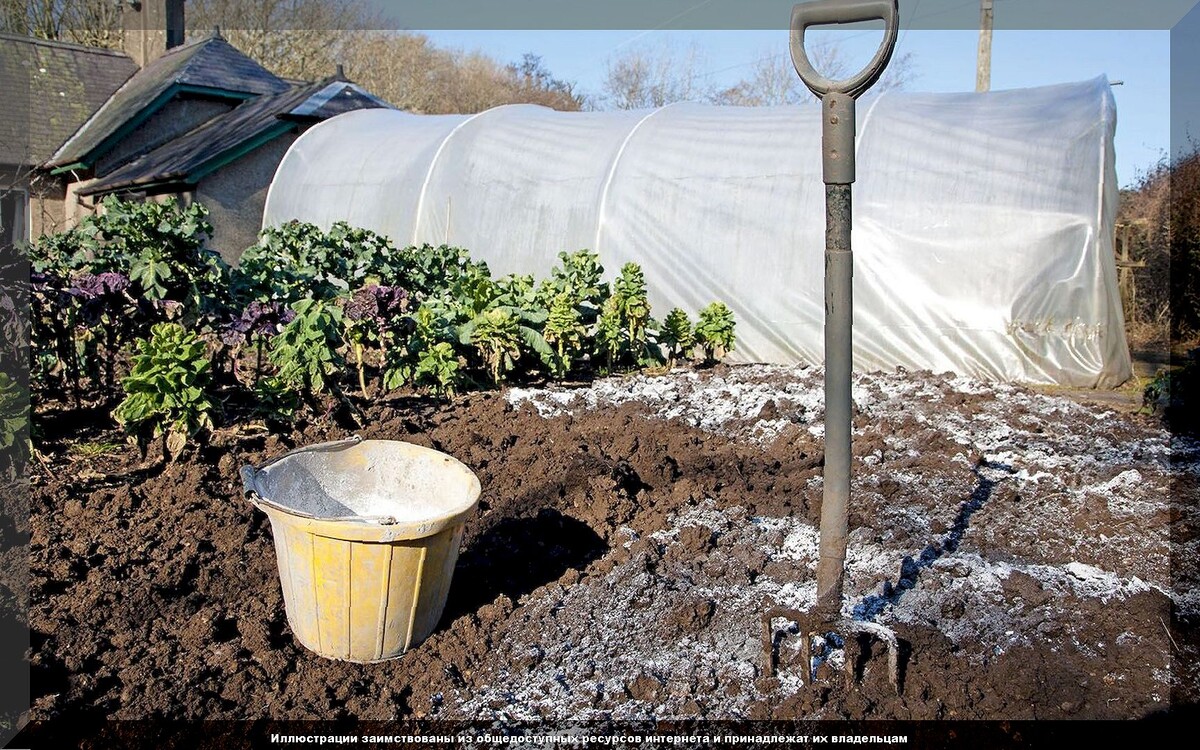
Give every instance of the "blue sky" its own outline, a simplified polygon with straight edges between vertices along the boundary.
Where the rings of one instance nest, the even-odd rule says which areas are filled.
[[[1093,30],[1047,31],[997,30],[993,40],[992,89],[1020,88],[1089,79],[1102,74],[1125,83],[1113,89],[1119,115],[1115,147],[1119,182],[1126,186],[1165,155],[1171,143],[1170,92],[1170,35],[1169,31]],[[772,54],[787,54],[787,31],[773,30],[751,31],[487,30],[424,31],[440,46],[482,51],[504,62],[518,60],[525,51],[541,55],[546,66],[559,78],[575,82],[586,94],[600,93],[607,62],[633,45],[655,48],[666,44],[680,50],[694,45],[700,52],[702,76],[716,84],[732,84],[750,72],[756,60]],[[915,91],[953,92],[974,90],[978,32],[963,30],[902,30],[896,54],[911,53],[914,77],[908,88]],[[828,34],[839,41],[852,60],[866,61],[873,54],[880,32],[860,31]]]

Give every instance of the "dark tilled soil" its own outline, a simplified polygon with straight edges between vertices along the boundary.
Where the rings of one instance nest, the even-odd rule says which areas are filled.
[[[893,627],[905,657],[901,695],[888,684],[880,649],[867,653],[860,686],[849,690],[823,666],[818,688],[804,687],[783,629],[778,677],[761,671],[760,614],[768,604],[802,605],[811,594],[823,455],[815,416],[782,397],[716,427],[685,416],[662,420],[663,403],[643,400],[547,412],[506,394],[470,394],[445,405],[405,398],[372,407],[360,435],[401,439],[447,451],[477,471],[483,486],[481,512],[468,523],[442,626],[431,638],[396,660],[365,666],[322,659],[296,644],[286,621],[268,520],[242,499],[236,470],[298,445],[344,436],[349,429],[311,427],[285,435],[226,431],[173,466],[140,470],[137,452],[121,444],[98,456],[80,448],[79,430],[48,428],[47,468],[36,466],[31,501],[31,718],[52,724],[90,718],[136,719],[659,718],[1133,718],[1196,700],[1193,576],[1166,565],[1166,528],[1175,550],[1196,547],[1195,452],[1123,461],[1119,449],[1168,440],[1148,418],[1116,414],[1007,387],[1010,436],[998,438],[1006,450],[956,441],[936,420],[991,430],[997,394],[925,374],[860,383],[855,489],[847,595],[860,614]],[[819,385],[812,372],[769,370],[754,382],[799,394]],[[1081,436],[1095,456],[1114,445],[1114,457],[1055,464],[1050,446]],[[739,369],[719,367],[680,386],[694,391]],[[919,398],[894,391],[905,378],[924,379]],[[1154,504],[1154,485],[1172,482],[1174,503]],[[94,427],[85,442],[120,441],[119,435]],[[792,421],[764,438],[751,425]]]

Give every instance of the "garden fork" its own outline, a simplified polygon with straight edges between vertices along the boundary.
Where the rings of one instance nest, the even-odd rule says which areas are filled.
[[[790,49],[793,65],[804,83],[822,102],[822,134],[823,180],[826,186],[825,317],[825,461],[815,608],[809,612],[773,607],[763,615],[763,640],[767,676],[775,676],[778,649],[774,621],[781,618],[797,624],[805,684],[813,683],[812,637],[824,638],[825,650],[843,648],[847,685],[856,683],[867,643],[874,639],[888,650],[890,681],[900,692],[900,647],[895,635],[882,624],[843,618],[842,609],[850,487],[852,409],[851,388],[852,352],[852,321],[851,186],[855,178],[855,100],[879,79],[892,56],[898,33],[898,0],[819,0],[794,5],[791,20]],[[814,69],[805,50],[805,33],[810,26],[861,22],[881,19],[885,24],[883,42],[868,66],[856,75],[841,81],[829,80]]]

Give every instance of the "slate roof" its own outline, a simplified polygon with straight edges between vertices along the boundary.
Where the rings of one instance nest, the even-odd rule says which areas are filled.
[[[92,153],[131,120],[163,103],[183,86],[195,93],[197,89],[219,96],[254,96],[287,91],[289,85],[228,43],[218,32],[210,36],[172,49],[129,78],[87,122],[53,154],[45,166],[56,167],[85,161],[99,155]]]
[[[137,158],[79,191],[81,195],[93,195],[163,184],[192,184],[205,174],[273,138],[296,129],[298,123],[319,121],[347,111],[391,106],[352,83],[334,77],[276,94],[253,99],[207,122],[189,133]]]
[[[0,32],[0,89],[3,93],[3,103],[0,107],[0,164],[39,166],[100,107],[138,68],[132,59],[122,53],[74,44],[48,41]]]

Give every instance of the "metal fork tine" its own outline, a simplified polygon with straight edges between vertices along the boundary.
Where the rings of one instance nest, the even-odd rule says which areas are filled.
[[[856,633],[845,639],[843,650],[845,662],[843,668],[847,689],[852,689],[858,678],[857,667],[862,648]]]
[[[801,629],[800,637],[801,635],[800,647],[801,661],[804,671],[803,684],[811,686],[815,684],[815,675],[812,663],[812,634]]]
[[[797,624],[800,638],[800,662],[803,666],[802,684],[811,687],[817,683],[812,661],[812,638],[817,635],[827,638],[832,633],[843,638],[843,673],[847,689],[852,689],[866,677],[857,669],[864,653],[864,646],[860,636],[867,636],[873,644],[880,644],[887,653],[889,680],[899,696],[903,691],[900,676],[901,650],[899,640],[892,630],[878,623],[848,620],[811,624],[811,618],[808,613],[782,608],[771,608],[762,617],[762,640],[764,651],[764,676],[775,678],[779,664],[774,624],[774,619],[784,619]]]

